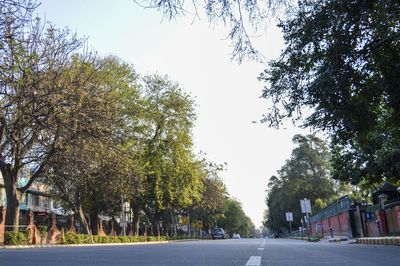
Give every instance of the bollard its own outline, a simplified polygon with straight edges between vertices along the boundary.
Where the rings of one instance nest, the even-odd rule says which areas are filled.
[[[378,231],[378,235],[380,238],[382,233],[381,232],[380,223],[380,222],[377,218],[376,222]]]
[[[329,229],[330,233],[332,239],[334,237],[333,234],[333,229],[331,225]]]

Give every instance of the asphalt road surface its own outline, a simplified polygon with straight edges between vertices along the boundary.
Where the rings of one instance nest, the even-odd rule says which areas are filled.
[[[298,240],[280,239],[230,239],[228,240],[214,240],[179,242],[164,244],[116,246],[63,247],[15,249],[0,249],[0,265],[4,266],[9,265],[93,265],[169,265],[173,266],[182,265],[204,265],[208,266],[215,265],[221,266],[228,265],[239,265],[243,266],[258,265],[360,265],[364,266],[371,265],[400,265],[400,246],[377,246],[340,243],[319,242],[315,243]]]

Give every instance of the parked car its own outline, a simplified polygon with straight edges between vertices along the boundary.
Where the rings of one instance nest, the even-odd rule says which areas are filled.
[[[226,238],[226,234],[222,228],[214,228],[212,231],[211,235],[213,239],[217,239],[217,238],[221,239],[225,239]]]

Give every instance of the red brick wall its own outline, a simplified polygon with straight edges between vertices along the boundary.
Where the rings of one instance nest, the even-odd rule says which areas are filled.
[[[348,219],[347,217],[348,213],[346,212],[344,213],[342,213],[338,215],[340,221],[341,231],[341,235],[347,235],[348,237],[349,233],[349,228]]]
[[[324,234],[328,234],[330,233],[329,230],[330,225],[329,223],[329,219],[327,218],[328,219],[324,219],[322,222],[322,223]]]
[[[4,237],[5,227],[5,223],[6,207],[4,206],[0,206],[0,243],[4,243]]]
[[[334,216],[329,218],[330,224],[334,233],[334,235],[341,235],[340,221],[338,216]]]
[[[349,227],[347,215],[347,212],[338,215],[327,218],[319,222],[318,223],[322,224],[322,229],[318,229],[317,235],[318,234],[322,234],[323,229],[323,233],[325,235],[330,235],[330,228],[331,226],[334,233],[334,235],[342,236],[349,235]],[[316,232],[316,225],[317,223],[313,223],[312,226],[312,233],[315,234]]]
[[[368,222],[366,223],[367,227],[367,232],[368,236],[378,236],[378,231],[377,226],[375,221],[371,222]]]
[[[316,229],[316,223],[312,223],[311,225],[310,223],[310,233],[314,235],[317,234]]]

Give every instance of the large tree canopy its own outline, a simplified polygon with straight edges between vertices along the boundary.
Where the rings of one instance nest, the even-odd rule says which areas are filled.
[[[302,216],[300,206],[300,200],[305,198],[310,199],[311,204],[314,208],[316,202],[328,203],[337,195],[335,187],[335,182],[329,177],[331,169],[330,160],[330,153],[325,143],[321,140],[314,136],[308,136],[296,135],[292,141],[298,145],[292,152],[291,157],[278,172],[278,176],[273,176],[269,179],[266,202],[268,208],[264,220],[264,225],[271,229],[279,231],[286,227],[285,213],[289,211],[293,213],[294,220],[293,225],[296,226],[300,225],[300,220]]]
[[[399,182],[400,170],[399,160],[400,156],[400,80],[397,76],[400,72],[400,3],[396,1],[298,1],[298,7],[289,19],[280,23],[287,46],[278,60],[270,62],[269,67],[259,78],[267,83],[262,96],[272,102],[264,121],[277,128],[284,119],[289,118],[294,120],[301,119],[304,113],[310,114],[303,120],[303,125],[330,132],[332,143],[336,150],[335,157],[336,178],[357,183],[363,180],[368,184],[381,180],[384,176],[395,182]]]

